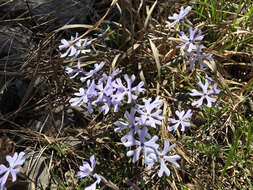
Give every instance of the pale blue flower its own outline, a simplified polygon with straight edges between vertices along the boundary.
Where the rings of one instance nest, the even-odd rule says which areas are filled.
[[[107,28],[103,33],[99,34],[93,34],[99,37],[103,37],[109,32],[110,28],[111,27],[107,27]]]
[[[180,167],[178,163],[177,162],[181,157],[178,155],[166,156],[166,154],[174,148],[175,148],[176,145],[174,144],[170,146],[170,145],[169,141],[165,140],[164,144],[164,148],[162,152],[157,151],[153,152],[150,152],[147,156],[145,164],[146,164],[148,165],[147,169],[151,169],[155,163],[159,161],[160,163],[160,168],[158,174],[159,177],[162,177],[164,172],[167,176],[170,176],[170,170],[168,169],[166,165],[166,161],[167,161],[174,165],[174,166],[178,168]]]
[[[62,45],[59,46],[60,51],[61,50],[67,48],[66,52],[62,54],[61,53],[61,58],[64,57],[68,56],[72,56],[77,57],[80,53],[84,53],[83,54],[91,52],[91,50],[89,49],[84,49],[92,43],[86,38],[84,42],[83,42],[80,40],[78,40],[75,44],[71,45],[78,37],[78,33],[77,32],[75,37],[71,36],[71,38],[70,42],[64,39],[61,40]]]
[[[134,138],[134,134],[140,130],[138,121],[137,123],[136,120],[136,116],[135,118],[136,109],[132,107],[130,113],[127,110],[124,115],[125,119],[127,119],[127,123],[125,123],[121,121],[117,121],[113,124],[119,128],[115,128],[115,130],[114,131],[118,133],[126,129],[130,129],[128,133],[121,138],[122,143],[123,142],[128,139],[132,139]],[[146,132],[145,137],[149,139],[151,138],[151,136],[148,132],[148,129],[145,129]],[[127,144],[126,145],[127,147]]]
[[[212,88],[209,90],[208,90],[210,83],[210,79],[206,79],[205,82],[205,84],[202,83],[202,81],[199,81],[198,85],[200,86],[203,92],[200,92],[195,89],[194,88],[190,94],[192,96],[200,96],[200,99],[196,101],[192,102],[192,106],[196,106],[195,105],[198,107],[202,105],[204,100],[206,99],[208,108],[209,107],[212,107],[212,102],[213,104],[216,100],[217,99],[209,96],[211,95],[220,93],[220,91],[221,90],[217,89],[217,84],[214,84]]]
[[[93,154],[90,158],[90,163],[92,164],[90,164],[86,161],[83,162],[83,166],[81,166],[79,167],[80,171],[78,171],[77,175],[79,178],[83,178],[88,176],[93,173],[94,169],[96,165],[96,162],[95,157]]]
[[[156,125],[161,125],[161,121],[164,117],[160,115],[162,112],[162,110],[157,108],[163,104],[163,101],[158,98],[160,97],[157,97],[151,104],[152,99],[150,97],[148,100],[144,98],[143,99],[144,105],[140,105],[138,104],[136,105],[137,111],[140,115],[140,117],[136,117],[136,119],[139,123],[141,125],[152,126],[150,127],[156,128]]]
[[[99,82],[96,86],[97,97],[96,98],[93,102],[92,104],[101,104],[99,108],[99,112],[103,112],[104,110],[104,115],[108,113],[110,108],[111,103],[112,104],[112,97],[114,90],[115,90],[112,85],[112,79],[113,78],[109,77],[106,82],[106,83],[99,81]],[[120,104],[120,102],[117,102],[118,104]],[[116,104],[117,103],[115,102],[113,102],[114,103]]]
[[[133,163],[135,163],[139,158],[140,154],[143,149],[144,153],[144,157],[149,152],[153,150],[151,149],[156,149],[160,146],[155,142],[158,140],[158,136],[154,136],[150,139],[147,142],[146,139],[149,135],[148,130],[145,126],[144,128],[137,131],[137,133],[140,139],[140,141],[136,140],[133,136],[132,134],[126,135],[125,134],[124,138],[121,138],[121,140],[124,146],[128,147],[133,146],[138,146],[136,149],[128,151],[127,154],[128,158],[129,157],[133,156]]]
[[[20,169],[16,167],[23,165],[25,161],[25,158],[23,157],[25,154],[24,152],[20,152],[19,154],[16,152],[15,152],[13,157],[9,156],[10,155],[6,156],[6,160],[7,160],[9,164],[9,168],[2,164],[0,166],[0,175],[2,175],[2,177],[0,179],[0,190],[6,189],[5,188],[5,184],[10,173],[12,176],[12,182],[15,182],[17,177],[16,177],[17,175],[20,171]]]
[[[119,101],[123,100],[126,95],[128,99],[127,103],[129,104],[133,101],[131,100],[136,100],[138,96],[134,94],[142,92],[144,89],[142,87],[144,84],[142,80],[137,86],[133,87],[132,88],[132,84],[135,80],[135,75],[132,75],[130,79],[126,73],[124,76],[124,78],[127,84],[127,87],[125,87],[122,83],[121,79],[120,78],[114,79],[116,80],[112,83],[113,87],[117,89],[115,96],[116,99],[119,99]]]
[[[181,125],[181,131],[183,132],[185,131],[185,127],[189,127],[190,126],[190,122],[188,120],[191,118],[192,114],[191,110],[189,110],[185,113],[184,109],[183,111],[180,112],[178,111],[175,112],[178,117],[178,120],[174,119],[172,119],[171,117],[170,122],[175,124],[167,129],[170,131],[176,131],[179,126]]]
[[[79,92],[73,94],[78,97],[72,98],[71,98],[69,102],[70,102],[71,106],[75,106],[77,105],[79,106],[85,102],[89,101],[88,100],[87,95],[86,97],[86,92],[84,88],[80,88],[79,91]]]
[[[103,67],[105,63],[103,60],[100,64],[95,64],[94,67],[95,67],[94,69],[90,71],[85,73],[85,75],[87,76],[83,77],[80,78],[81,82],[85,82],[87,79],[96,76],[94,77],[99,77],[98,71],[100,71]]]
[[[211,89],[213,94],[218,94],[222,91],[219,89],[218,88],[218,84],[216,83],[215,82],[213,79],[207,76],[205,76],[205,79],[209,81],[211,83],[213,83],[213,87]]]
[[[115,128],[114,131],[117,132],[117,133],[122,131],[126,129],[130,129],[131,134],[132,133],[140,128],[139,127],[139,126],[135,119],[136,108],[132,107],[130,112],[130,114],[127,110],[124,115],[125,119],[127,119],[128,123],[125,123],[121,121],[117,121],[113,124],[119,128]]]
[[[114,77],[115,77],[123,71],[119,69],[117,69],[114,71],[109,75],[108,75],[105,73],[103,73],[101,78],[99,78],[99,82],[102,82],[108,80],[108,78],[114,79]]]
[[[81,88],[80,88],[78,93],[75,93],[73,94],[78,97],[72,98],[71,98],[69,102],[70,102],[71,106],[77,106],[75,105],[79,106],[85,103],[88,103],[90,107],[91,105],[91,101],[93,97],[97,96],[97,92],[95,91],[96,85],[95,86],[95,82],[93,79],[92,81],[88,80],[87,83],[87,87],[88,87],[87,89]]]
[[[108,100],[110,101],[110,98],[109,98],[113,93],[114,90],[111,84],[111,80],[109,77],[107,81],[105,82],[107,83],[101,82],[99,82],[96,86],[97,97],[95,101],[94,100],[93,104],[99,103],[100,102],[101,103]]]
[[[123,70],[117,69],[113,71],[113,72],[109,75],[113,78],[122,72],[122,71]]]
[[[94,171],[96,164],[95,156],[93,154],[90,158],[90,163],[92,164],[89,164],[89,163],[85,161],[83,162],[83,166],[80,166],[80,171],[78,171],[77,176],[80,178],[84,178],[90,176],[88,175],[92,175],[95,179],[96,177],[96,181],[91,185],[85,188],[85,190],[96,190],[96,185],[100,183],[101,181],[101,177],[96,173],[94,173]]]
[[[65,67],[67,68],[65,70],[67,74],[75,74],[69,78],[73,79],[74,78],[81,73],[82,75],[84,72],[85,71],[81,68],[80,67],[80,59],[78,59],[77,68],[78,69],[73,69],[69,67]]]
[[[187,52],[182,56],[187,57],[193,57],[193,58],[187,61],[186,60],[186,64],[190,65],[190,70],[192,70],[196,62],[198,62],[200,66],[200,68],[201,70],[207,67],[208,67],[206,63],[205,64],[203,60],[205,59],[209,61],[213,61],[212,54],[203,54],[202,52],[202,48],[205,46],[201,45],[199,46],[197,46],[196,52]]]
[[[186,42],[184,43],[186,44],[180,45],[182,46],[177,46],[177,48],[180,48],[187,51],[187,52],[191,52],[192,50],[196,50],[197,48],[197,47],[194,43],[197,41],[201,41],[203,38],[203,36],[201,36],[201,30],[196,36],[196,34],[198,30],[198,28],[197,28],[193,30],[191,26],[189,29],[190,37],[187,37],[185,33],[183,32],[181,32],[180,39],[181,39]]]
[[[96,178],[96,181],[91,185],[85,188],[85,190],[96,190],[96,186],[101,182],[101,177],[97,174],[95,173],[93,176],[93,178]]]
[[[176,24],[181,22],[190,11],[191,11],[192,7],[189,6],[185,8],[182,6],[180,9],[180,13],[178,14],[174,13],[172,17],[170,16],[167,18],[170,20],[175,20],[171,23],[166,25],[166,27],[174,27]]]

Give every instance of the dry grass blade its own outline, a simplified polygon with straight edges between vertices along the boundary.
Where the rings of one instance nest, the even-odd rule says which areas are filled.
[[[144,28],[146,31],[148,23],[151,17],[152,13],[154,9],[157,4],[157,0],[156,0],[150,9],[147,14],[147,18],[145,19]]]
[[[110,181],[106,180],[103,176],[100,176],[104,182],[105,182],[107,186],[114,190],[119,190],[119,189],[115,184]]]
[[[38,76],[36,76],[38,70],[38,66],[37,64],[36,69],[33,76],[32,80],[29,85],[29,86],[21,102],[19,107],[20,107],[25,103],[27,99],[31,97],[30,95],[31,95],[33,89],[34,91],[34,85],[36,80]]]
[[[166,122],[168,109],[170,109],[168,105],[167,101],[163,101],[164,103],[163,111],[163,115],[165,118],[164,120],[163,118],[162,124],[162,128],[161,132],[162,134],[161,133],[162,139],[168,139],[168,130],[166,126]]]
[[[170,186],[173,190],[178,190],[178,189],[175,184],[174,181],[172,182],[168,179],[166,179]]]
[[[95,171],[102,178],[98,188],[105,189],[230,189],[249,189],[252,185],[252,172],[250,167],[252,155],[251,145],[253,140],[252,136],[253,84],[252,51],[252,26],[244,15],[250,15],[248,3],[222,3],[213,0],[208,3],[195,3],[187,1],[172,1],[168,2],[155,0],[121,0],[91,1],[92,5],[87,5],[89,11],[80,11],[82,16],[87,13],[89,18],[84,22],[64,17],[68,21],[44,31],[39,29],[52,25],[56,18],[53,13],[42,13],[37,20],[33,12],[41,7],[32,7],[29,14],[29,3],[46,2],[64,2],[61,0],[30,0],[22,13],[17,16],[8,13],[0,14],[8,29],[10,23],[16,23],[23,26],[12,34],[7,29],[0,37],[7,35],[14,39],[10,44],[14,50],[25,49],[30,51],[18,51],[24,56],[16,62],[4,40],[0,53],[3,69],[0,69],[0,92],[1,108],[7,107],[11,99],[7,91],[14,89],[11,93],[20,94],[15,81],[25,80],[24,93],[12,99],[20,99],[12,111],[0,111],[0,161],[5,162],[6,153],[12,155],[14,151],[25,151],[27,160],[24,166],[27,176],[26,180],[33,185],[33,189],[83,189],[95,181],[92,175],[84,179],[78,179],[77,174],[83,162],[88,161],[93,154],[97,162]],[[156,159],[152,151],[149,155],[141,154],[136,164],[129,156],[136,147],[126,147],[121,137],[130,131],[128,129],[115,134],[116,123],[132,124],[126,113],[135,107],[135,116],[142,117],[140,111],[143,99],[154,106],[154,118],[161,121],[155,128],[148,128],[150,135],[156,134],[159,138],[155,143],[159,144],[157,151],[165,151],[164,141],[168,140],[173,149],[165,154],[176,161],[181,168],[173,167],[174,163],[166,162],[170,175],[166,171],[161,178],[158,174],[161,167],[161,156]],[[79,40],[84,41],[87,37],[91,43],[87,47],[92,51],[75,57],[70,56],[73,47],[79,50],[87,49],[76,44],[68,50],[70,54],[63,59],[59,55],[59,43],[80,30],[82,35],[71,42],[70,47]],[[197,28],[203,32],[203,41],[188,40],[196,45],[204,45],[203,55],[209,54],[216,61],[207,61],[204,55],[202,60],[195,60],[196,48],[186,56],[187,48],[180,48],[176,45],[187,45],[188,39],[184,39],[182,32],[187,36],[193,37],[188,27]],[[192,10],[178,23],[173,27],[165,27],[164,23],[173,21],[168,16],[174,17],[186,6],[192,6]],[[144,81],[143,92],[134,94],[138,96],[135,101],[127,104],[130,99],[129,88],[138,88],[137,82]],[[198,108],[192,103],[199,98],[189,95],[194,89],[200,93],[201,87],[206,98]],[[123,86],[127,89],[118,110],[113,109]],[[204,81],[207,92],[214,101],[211,107],[205,106],[208,101],[205,91],[198,81]],[[150,170],[146,170],[145,155],[157,162]],[[119,80],[124,74],[135,75],[137,80],[131,81],[122,80],[122,88]],[[29,38],[20,47],[13,45],[16,38],[23,39],[29,32]],[[11,8],[16,1],[5,0],[0,6],[2,11],[6,5]],[[104,67],[97,72],[94,63],[105,62]],[[107,77],[118,68],[122,71],[115,78]],[[80,77],[93,73],[92,77],[81,84]],[[164,104],[159,106],[153,102],[157,96]],[[109,97],[105,91],[107,84],[112,87]],[[15,145],[15,150],[12,142],[8,144],[2,137],[6,135]],[[79,100],[81,105],[72,106],[72,100]],[[96,31],[107,28],[103,34],[92,34]],[[181,110],[186,114],[191,111],[190,117],[178,114]],[[107,114],[100,109],[106,106],[110,107]],[[82,5],[82,1],[63,0]],[[139,133],[133,132],[134,139],[139,140]],[[62,10],[53,8],[53,12],[60,14]],[[177,131],[169,131],[168,127],[175,127]],[[202,61],[206,63],[205,68],[201,68]],[[18,31],[27,27],[24,33]],[[188,68],[193,62],[193,70]],[[67,11],[73,5],[68,4]],[[98,101],[100,92],[102,101]],[[145,112],[145,117],[152,115]],[[40,179],[47,178],[45,183]],[[11,66],[5,62],[13,62]],[[183,123],[187,125],[183,131]],[[93,112],[89,113],[90,105]],[[204,80],[207,75],[210,79]],[[140,121],[137,117],[136,122]]]
[[[152,51],[156,64],[158,72],[158,76],[160,79],[161,73],[161,69],[159,57],[159,52],[155,45],[150,38],[149,40],[151,47]]]
[[[128,56],[132,55],[132,53],[140,47],[140,44],[137,43],[132,46],[134,47],[130,47],[121,57],[120,60],[122,60],[126,58]]]
[[[144,82],[144,86],[147,87],[147,83],[145,78],[144,73],[142,69],[142,64],[140,63],[138,63],[138,67],[140,79]]]
[[[121,54],[117,54],[113,60],[112,63],[112,70],[115,71],[116,64]]]
[[[219,81],[226,90],[227,92],[230,96],[233,102],[235,103],[235,100],[233,95],[229,89],[228,86],[223,77],[217,69],[217,65],[216,65],[215,61],[210,61],[212,62],[205,61],[205,62],[212,71],[217,77],[217,81]]]
[[[60,28],[55,30],[54,32],[56,33],[62,30],[64,30],[76,28],[83,28],[90,29],[94,26],[90,25],[82,24],[71,24],[69,25],[64,25],[64,26]]]
[[[176,149],[176,150],[179,154],[180,155],[184,158],[182,159],[185,159],[188,163],[192,163],[193,162],[189,159],[188,155],[187,157],[186,155],[182,150],[182,149],[177,146]]]
[[[115,5],[118,1],[119,0],[113,0],[110,7],[106,12],[102,18],[95,24],[94,24],[92,28],[89,29],[83,34],[71,43],[70,46],[74,44],[78,41],[84,37],[92,31],[98,28],[101,23],[103,22],[106,17],[110,12]]]

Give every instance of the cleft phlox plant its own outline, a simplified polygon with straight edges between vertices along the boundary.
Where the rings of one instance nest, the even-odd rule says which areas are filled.
[[[164,173],[170,177],[170,171],[166,163],[170,163],[177,168],[181,168],[177,162],[181,158],[178,154],[168,155],[166,154],[176,147],[176,143],[171,145],[168,140],[164,140],[164,146],[162,151],[159,151],[159,137],[156,135],[152,136],[150,131],[161,127],[162,121],[165,117],[162,110],[164,100],[158,96],[154,99],[150,97],[148,98],[142,98],[142,104],[137,97],[146,91],[143,87],[144,83],[141,81],[136,86],[136,77],[133,73],[132,75],[124,74],[123,79],[118,75],[123,71],[117,69],[110,74],[104,73],[102,70],[106,64],[103,60],[99,64],[95,64],[93,69],[87,72],[80,66],[80,60],[78,58],[77,69],[66,68],[67,74],[74,74],[70,77],[73,79],[78,77],[83,85],[70,101],[71,106],[81,106],[86,107],[86,114],[93,114],[96,107],[99,113],[106,115],[113,108],[113,112],[119,112],[121,107],[125,105],[132,105],[131,109],[125,111],[123,119],[114,122],[115,127],[114,131],[118,134],[124,133],[120,140],[125,147],[131,149],[127,151],[126,156],[132,158],[132,162],[135,163],[141,158],[141,154],[143,151],[143,158],[147,169],[151,170],[156,163],[160,163],[160,168],[157,176],[162,177]],[[213,61],[212,54],[203,54],[204,45],[200,44],[204,37],[199,29],[190,27],[188,31],[189,35],[185,34],[184,31],[180,32],[179,38],[185,43],[176,47],[184,51],[183,58],[193,58],[186,61],[186,65],[189,65],[189,69],[193,70],[198,62],[201,70],[208,68],[207,64],[203,61]],[[213,81],[214,80],[207,76],[204,85],[201,80],[198,83],[203,92],[193,89],[189,95],[195,97],[200,95],[200,100],[194,101],[190,105],[200,107],[203,103],[205,99],[207,102],[207,106],[211,107],[212,103],[216,102],[216,98],[210,96],[219,94],[221,90],[218,89],[218,84]],[[168,127],[168,132],[175,132],[181,125],[181,133],[191,126],[192,109],[175,112],[178,119],[170,118],[168,123],[173,125]],[[68,48],[67,51],[60,57],[72,56],[76,58],[79,54],[92,52],[88,49],[84,50],[87,46],[91,44],[86,38],[83,44],[80,40],[75,45],[68,47],[68,42],[64,39],[60,42],[64,44],[58,47],[61,49]],[[91,174],[96,180],[93,184],[85,189],[96,189],[96,186],[100,183],[101,179],[98,174],[94,173],[94,169],[96,162],[93,154],[90,158],[91,166],[86,161],[77,174],[79,178],[87,177]],[[185,8],[181,6],[179,14],[175,14],[167,19],[174,21],[166,26],[173,27],[178,24],[180,26],[188,13],[191,11],[192,7],[189,6]],[[104,37],[109,29],[99,36]],[[71,37],[71,42],[77,38],[78,33],[75,38]],[[212,82],[212,87],[209,86]]]
[[[89,48],[92,42],[87,38],[79,40],[72,44],[78,37],[78,32],[75,37],[71,36],[69,41],[62,39],[58,49],[63,52],[59,57],[64,58],[70,57],[73,62],[77,60],[77,68],[66,67],[65,72],[69,75],[71,79],[80,81],[82,85],[69,101],[70,106],[80,106],[84,107],[85,115],[88,115],[99,112],[105,116],[112,110],[115,112],[124,113],[121,119],[114,122],[114,132],[122,136],[120,140],[123,146],[127,147],[126,155],[135,163],[143,158],[146,169],[155,171],[159,177],[165,176],[169,177],[171,173],[168,164],[172,164],[175,168],[180,168],[178,162],[182,157],[175,153],[176,143],[171,145],[168,139],[161,140],[158,135],[151,135],[162,127],[162,122],[166,117],[163,113],[163,108],[165,99],[159,96],[155,97],[139,98],[148,90],[144,88],[144,81],[138,81],[135,75],[131,73],[119,75],[124,71],[117,69],[109,73],[105,73],[103,69],[108,64],[104,60],[96,62],[89,71],[81,67],[82,60],[79,56],[82,54],[88,54],[93,51]],[[186,31],[181,31],[179,37],[183,43],[176,47],[183,52],[182,57],[187,60],[185,63],[191,72],[197,68],[197,62],[201,70],[203,71],[209,67],[204,61],[214,61],[211,53],[204,53],[205,47],[201,43],[204,38],[200,29],[191,27]],[[198,100],[192,101],[191,106],[199,107],[206,103],[208,107],[212,107],[217,100],[216,96],[221,92],[214,80],[206,75],[205,81],[199,80],[197,84],[202,90],[193,89],[187,94],[194,98],[199,96]],[[9,164],[9,168],[3,164],[0,165],[0,190],[6,190],[5,186],[9,175],[11,174],[12,182],[16,181],[17,175],[20,171],[19,167],[25,163],[24,152],[19,153],[15,152],[13,156],[7,155],[6,160]],[[83,165],[79,167],[77,174],[78,179],[90,177],[96,181],[86,188],[84,190],[95,190],[101,182],[107,183],[102,176],[95,172],[95,167],[97,163],[95,159],[95,154],[90,157],[90,163],[83,161]],[[171,134],[180,129],[182,133],[191,126],[191,118],[193,114],[191,109],[185,110],[179,109],[175,111],[176,117],[169,118],[167,129]],[[190,6],[185,7],[181,7],[180,12],[168,17],[171,22],[165,26],[170,27],[181,26],[193,7]],[[100,39],[106,36],[110,28],[109,26],[102,34],[96,34]],[[162,140],[163,141],[163,149],[159,147]],[[160,165],[157,172],[155,165]],[[167,154],[172,151],[175,151],[169,155]],[[121,111],[126,107],[125,112]]]

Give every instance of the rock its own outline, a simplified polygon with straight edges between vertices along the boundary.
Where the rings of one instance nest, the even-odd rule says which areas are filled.
[[[94,3],[94,0],[46,0],[16,0],[14,1],[4,0],[6,4],[1,6],[1,10],[0,17],[4,20],[13,19],[18,17],[21,18],[27,18],[23,21],[35,22],[31,25],[38,25],[34,27],[36,27],[44,25],[46,28],[51,30],[57,28],[66,24],[87,24],[87,18],[88,14]]]
[[[33,47],[34,46],[31,39],[32,35],[32,32],[25,28],[20,26],[0,26],[0,71],[17,72],[23,63],[25,58],[28,54],[29,49]]]
[[[39,154],[28,148],[25,150],[26,156],[26,161],[23,167],[26,172],[26,174],[32,181],[33,182],[29,185],[33,187],[28,188],[30,189],[45,189],[50,185],[48,184],[52,183],[48,167],[46,164],[49,163],[49,160],[45,157]]]

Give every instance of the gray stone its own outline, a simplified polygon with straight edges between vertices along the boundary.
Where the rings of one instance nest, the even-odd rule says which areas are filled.
[[[26,156],[26,161],[23,167],[24,171],[26,171],[26,175],[33,181],[30,184],[30,189],[45,189],[50,185],[48,184],[52,183],[48,167],[49,159],[41,155],[28,148],[25,150]]]
[[[36,26],[45,25],[51,29],[59,27],[69,23],[74,24],[87,24],[87,18],[88,14],[94,3],[94,0],[17,0],[13,1],[5,0],[3,1],[8,2],[3,6],[1,6],[1,11],[0,15],[2,18],[1,20],[13,19],[18,17],[21,18],[28,18],[25,20],[32,22],[36,22],[32,25],[38,25]]]
[[[24,62],[24,58],[28,55],[28,50],[34,46],[31,40],[32,32],[25,28],[20,26],[0,26],[0,71],[2,71],[17,72],[20,67]]]

